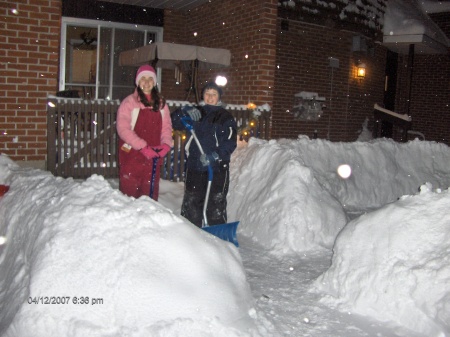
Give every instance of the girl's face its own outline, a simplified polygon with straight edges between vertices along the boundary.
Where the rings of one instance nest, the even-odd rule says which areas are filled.
[[[139,86],[145,94],[150,94],[155,84],[153,78],[150,76],[143,76],[139,81]]]
[[[217,91],[213,89],[207,89],[204,93],[203,98],[204,102],[209,105],[217,105],[217,104],[219,100],[219,95]]]

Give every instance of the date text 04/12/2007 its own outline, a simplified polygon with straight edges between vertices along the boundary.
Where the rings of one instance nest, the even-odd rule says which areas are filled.
[[[74,296],[38,296],[34,297],[28,297],[27,304],[41,304],[45,305],[52,304],[72,304],[79,305],[77,304],[84,305],[96,305],[103,304],[103,298],[92,297],[84,296],[78,296],[80,297]]]

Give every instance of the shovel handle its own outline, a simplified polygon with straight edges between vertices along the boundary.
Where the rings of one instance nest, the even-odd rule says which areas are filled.
[[[155,178],[157,167],[158,160],[159,158],[157,157],[155,158],[153,158],[152,173],[150,188],[150,191],[149,196],[152,200],[153,198],[155,183],[156,178]]]
[[[193,125],[189,122],[192,122],[192,120],[189,116],[185,116],[181,118],[181,121],[184,126],[190,131],[194,130],[193,129]]]
[[[213,178],[213,171],[211,165],[207,165],[208,179],[207,190],[206,192],[205,199],[203,207],[203,226],[201,227],[209,227],[206,214],[207,204],[208,204],[211,185]],[[193,128],[192,124],[188,123],[189,119],[191,121],[193,120],[189,117],[183,117],[182,116],[181,121],[190,132],[196,143],[198,147],[201,154],[205,154],[204,153],[203,149]]]

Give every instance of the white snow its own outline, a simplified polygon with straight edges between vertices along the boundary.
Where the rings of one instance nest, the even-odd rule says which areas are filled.
[[[228,221],[240,220],[238,231],[239,249],[197,228],[179,216],[184,184],[161,181],[160,203],[145,197],[135,199],[124,196],[117,189],[117,182],[93,176],[85,181],[57,178],[46,172],[18,166],[4,155],[0,155],[0,183],[9,185],[10,189],[0,200],[0,235],[5,241],[0,246],[0,337],[119,336],[229,336],[233,337],[282,336],[346,337],[375,336],[441,337],[450,335],[450,169],[450,149],[442,144],[417,140],[402,144],[387,140],[347,143],[336,143],[302,136],[295,140],[264,141],[252,138],[249,143],[241,142],[232,157]],[[340,177],[336,169],[343,164],[352,168],[347,180]],[[43,304],[52,296],[62,304]]]
[[[393,321],[425,336],[446,336],[450,331],[450,299],[449,295],[450,265],[450,222],[448,214],[449,200],[449,191],[434,193],[431,189],[431,184],[422,185],[419,195],[402,197],[398,202],[388,205],[368,216],[363,216],[347,225],[339,235],[335,245],[332,267],[315,282],[317,288],[328,293],[323,302],[339,306],[341,311],[349,311],[374,318],[381,321]],[[425,226],[424,219],[433,222]]]

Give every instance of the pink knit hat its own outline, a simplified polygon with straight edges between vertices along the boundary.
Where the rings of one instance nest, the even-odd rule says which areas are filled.
[[[152,66],[148,65],[142,65],[138,70],[136,74],[136,78],[135,82],[137,87],[139,84],[140,79],[145,76],[148,77],[152,77],[154,82],[155,87],[157,83],[156,74],[156,72],[154,68]]]

